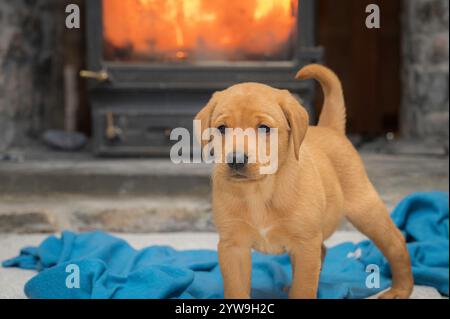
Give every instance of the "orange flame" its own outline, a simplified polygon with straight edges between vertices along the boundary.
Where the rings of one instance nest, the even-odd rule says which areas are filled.
[[[292,58],[296,27],[297,0],[103,0],[103,21],[105,52],[105,59],[112,60],[146,61],[153,62],[184,61],[241,61],[284,60]]]

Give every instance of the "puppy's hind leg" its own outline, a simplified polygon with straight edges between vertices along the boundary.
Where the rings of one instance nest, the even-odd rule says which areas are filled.
[[[395,225],[391,219],[385,206],[378,194],[370,183],[367,187],[359,190],[357,195],[351,201],[346,203],[346,210],[347,216],[351,223],[360,231],[373,241],[387,259],[390,265],[392,274],[392,288],[378,298],[391,299],[404,299],[409,297],[413,288],[413,279],[409,254],[407,250],[405,240],[399,229]]]

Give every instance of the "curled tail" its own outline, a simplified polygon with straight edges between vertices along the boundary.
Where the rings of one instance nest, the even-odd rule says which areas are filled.
[[[329,69],[321,65],[315,64],[311,64],[302,68],[296,75],[296,79],[310,79],[312,78],[318,80],[324,92],[324,104],[319,119],[318,126],[323,126],[332,128],[345,134],[346,118],[346,112],[341,82],[335,73]]]

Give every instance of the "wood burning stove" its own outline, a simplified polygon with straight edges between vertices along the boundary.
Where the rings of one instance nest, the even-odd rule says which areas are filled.
[[[87,37],[88,71],[82,71],[80,75],[89,78],[89,97],[92,109],[94,152],[99,155],[167,155],[173,142],[169,138],[171,129],[177,127],[192,128],[193,117],[205,104],[213,92],[240,82],[261,82],[276,87],[288,89],[301,97],[306,107],[312,107],[313,83],[294,81],[294,74],[303,65],[321,60],[321,50],[314,44],[314,0],[91,0],[87,3]]]

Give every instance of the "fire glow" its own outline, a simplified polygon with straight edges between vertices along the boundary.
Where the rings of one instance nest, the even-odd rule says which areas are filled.
[[[263,61],[286,60],[292,58],[296,28],[297,0],[103,0],[104,55],[107,60],[161,62],[187,61],[191,62],[206,61]]]

